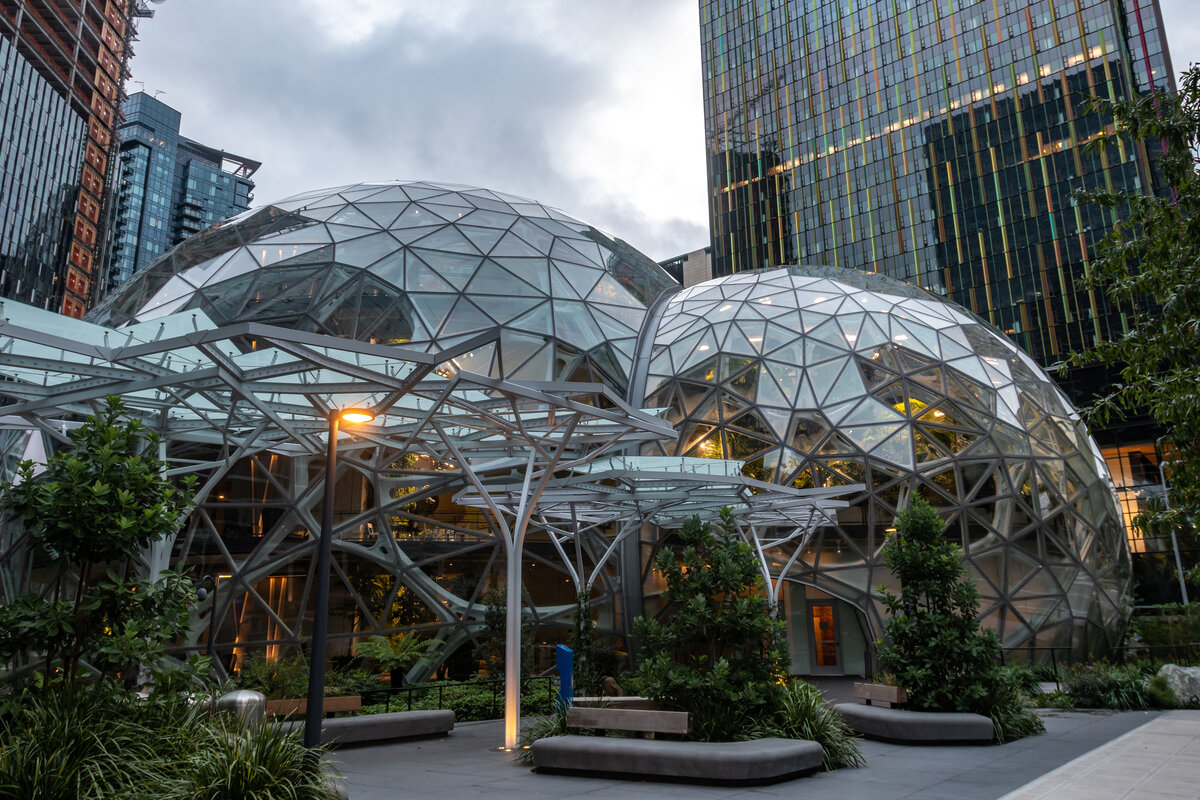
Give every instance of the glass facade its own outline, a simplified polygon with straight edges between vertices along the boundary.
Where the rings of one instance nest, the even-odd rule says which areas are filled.
[[[87,123],[7,38],[0,38],[0,295],[42,308],[52,308],[70,245],[73,208],[80,186],[83,150],[87,137]]]
[[[154,15],[143,1],[135,0],[0,0],[0,36],[25,59],[21,66],[6,56],[3,82],[16,82],[38,95],[47,85],[75,115],[61,127],[37,127],[40,153],[24,152],[44,158],[36,166],[54,170],[59,161],[52,151],[75,152],[73,187],[65,197],[57,178],[38,188],[51,194],[31,200],[28,194],[35,189],[28,174],[6,172],[2,198],[12,209],[29,203],[62,209],[56,212],[66,221],[67,241],[57,262],[48,262],[35,273],[29,263],[11,280],[5,277],[0,288],[16,299],[32,302],[73,317],[82,317],[99,293],[107,246],[106,237],[112,206],[113,166],[116,153],[116,130],[136,18]],[[39,110],[27,106],[28,121],[37,126],[48,125],[44,113],[58,114],[45,105]],[[31,89],[28,66],[42,80],[41,88]],[[6,131],[3,136],[21,140],[20,131]],[[83,142],[76,148],[79,125],[83,124]],[[35,236],[39,241],[52,235],[48,228]],[[15,105],[10,102],[5,111],[12,112]],[[33,224],[58,226],[49,222]]]
[[[140,92],[130,96],[123,105],[125,121],[121,128],[121,175],[108,281],[110,289],[124,282],[145,265],[180,242],[211,225],[248,210],[254,185],[250,177],[260,164],[211,149],[180,135],[181,113],[149,95]]]
[[[878,637],[883,614],[872,589],[894,582],[880,555],[886,535],[909,494],[918,490],[943,513],[983,596],[981,617],[1008,648],[1055,648],[1060,656],[1104,650],[1122,625],[1121,599],[1129,589],[1130,565],[1121,519],[1104,459],[1064,395],[1036,363],[995,329],[935,295],[876,274],[824,267],[798,267],[738,274],[699,285],[672,296],[656,326],[644,404],[663,409],[680,434],[672,454],[745,460],[746,475],[799,488],[863,485],[837,520],[804,545],[788,577],[848,602],[865,612]],[[793,551],[777,555],[779,565],[787,563]]]
[[[991,322],[1043,364],[1121,330],[1121,314],[1101,294],[1082,289],[1081,279],[1114,218],[1070,201],[1076,187],[1150,192],[1153,174],[1146,147],[1085,150],[1085,145],[1112,123],[1084,109],[1088,95],[1118,98],[1173,85],[1156,0],[700,0],[704,94],[715,275],[803,262],[857,268],[897,277],[951,298]]]
[[[841,602],[842,643],[860,642],[839,656],[842,669],[863,663],[865,643],[880,635],[878,605],[871,588],[890,581],[878,551],[904,497],[919,489],[944,511],[985,596],[984,620],[1010,648],[1053,647],[1064,653],[1101,649],[1119,629],[1130,567],[1117,504],[1103,460],[1064,396],[1034,361],[988,324],[935,295],[880,275],[832,268],[798,268],[733,275],[682,291],[660,267],[619,240],[534,201],[481,189],[420,182],[352,185],[293,197],[215,225],[140,270],[92,314],[93,321],[115,326],[197,308],[219,323],[254,321],[384,344],[448,346],[499,328],[499,340],[455,358],[456,367],[505,379],[601,381],[639,404],[663,409],[681,434],[673,454],[743,460],[751,477],[803,488],[863,484],[839,519],[806,543],[787,576],[793,582],[786,606],[798,633],[808,628],[813,604]],[[338,475],[335,512],[334,653],[346,654],[355,637],[382,630],[438,631],[464,659],[482,618],[481,597],[505,574],[504,550],[480,512],[452,501],[464,483],[427,454],[394,455],[362,445]],[[243,460],[203,497],[175,548],[175,562],[220,579],[216,634],[223,657],[261,647],[276,655],[298,645],[309,627],[310,540],[320,514],[320,459],[283,450]],[[535,529],[528,539],[524,577],[542,643],[564,636],[575,589],[550,537]],[[660,541],[649,533],[640,563],[603,572],[592,600],[608,630],[622,629],[621,585],[641,584],[649,612],[658,607],[649,556]],[[196,463],[222,460],[208,445],[175,445],[169,457]],[[574,555],[592,565],[598,552],[584,546]],[[780,570],[791,553],[772,553]]]

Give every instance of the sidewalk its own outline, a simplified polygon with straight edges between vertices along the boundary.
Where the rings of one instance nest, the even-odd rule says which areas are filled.
[[[1175,711],[1169,712],[1004,796],[1003,800],[1040,800],[1051,797],[1057,800],[1104,798],[1153,798],[1157,800],[1200,800],[1200,711]]]
[[[450,800],[477,796],[490,800],[564,800],[568,798],[655,800],[674,798],[765,800],[772,798],[831,797],[843,800],[1032,800],[1043,797],[1103,799],[1127,797],[1132,790],[1144,797],[1199,797],[1160,792],[1177,791],[1180,771],[1200,776],[1200,712],[1168,712],[1085,713],[1045,712],[1046,734],[1001,746],[961,747],[915,747],[863,741],[867,768],[840,770],[767,786],[709,786],[536,774],[513,764],[509,755],[497,749],[503,740],[501,721],[461,724],[445,739],[350,748],[332,754],[346,780],[351,800]],[[1113,770],[1163,782],[1125,786],[1113,780]],[[1086,793],[1074,794],[1073,775],[1089,775]],[[1116,748],[1093,768],[1085,765],[1090,758],[1109,748]],[[1042,779],[1055,781],[1043,790],[1036,789]],[[1030,789],[1041,794],[1019,794]]]

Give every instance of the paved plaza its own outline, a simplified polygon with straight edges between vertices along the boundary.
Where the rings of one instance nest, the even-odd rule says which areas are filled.
[[[1200,712],[1043,712],[1047,733],[1002,746],[962,747],[915,747],[863,741],[866,768],[841,770],[766,786],[696,786],[684,784],[536,774],[512,763],[510,755],[498,750],[502,742],[502,721],[463,723],[447,738],[345,749],[332,754],[346,781],[351,800],[384,800],[482,798],[486,800],[553,800],[575,798],[654,800],[658,798],[835,798],[839,800],[895,800],[921,797],[930,800],[1008,800],[1141,798],[1200,799]]]

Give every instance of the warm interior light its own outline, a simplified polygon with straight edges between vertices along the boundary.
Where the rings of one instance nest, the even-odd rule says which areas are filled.
[[[348,409],[340,412],[340,418],[345,421],[352,423],[363,423],[372,421],[375,415],[365,409]]]

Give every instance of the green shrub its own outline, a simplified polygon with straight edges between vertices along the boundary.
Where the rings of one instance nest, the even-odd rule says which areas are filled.
[[[1102,708],[1118,710],[1146,709],[1149,703],[1147,680],[1137,665],[1117,666],[1105,663],[1073,665],[1067,672],[1062,681],[1063,689],[1072,699],[1077,708]]]
[[[294,655],[272,660],[262,653],[255,653],[242,661],[235,684],[240,688],[256,690],[262,693],[269,699],[289,699],[306,697],[309,677],[307,660],[298,655]]]
[[[1180,702],[1165,676],[1156,674],[1149,677],[1146,686],[1147,700],[1152,707],[1165,709],[1176,708],[1180,706]]]
[[[945,524],[928,502],[916,494],[896,518],[897,531],[884,546],[885,562],[901,583],[900,596],[882,589],[883,603],[891,617],[884,624],[889,643],[880,647],[878,660],[883,671],[894,674],[897,684],[908,691],[909,704],[917,710],[970,712],[988,716],[993,722],[997,741],[1005,742],[1045,729],[1020,690],[1031,678],[1023,671],[1020,677],[999,666],[1000,644],[994,632],[981,629],[978,619],[979,591],[968,577],[959,548],[945,537]]]
[[[1044,732],[1044,723],[1033,711],[1033,703],[1027,688],[1031,672],[1011,667],[998,670],[992,680],[989,701],[982,706],[993,723],[996,742],[1004,743]],[[1036,680],[1033,680],[1035,693],[1039,694]]]
[[[693,516],[679,532],[681,550],[662,549],[654,564],[665,577],[671,614],[665,621],[637,618],[635,628],[642,638],[644,657],[638,672],[643,691],[668,709],[687,711],[691,714],[696,739],[728,742],[762,719],[771,716],[779,691],[778,680],[786,673],[787,659],[781,639],[782,623],[770,619],[766,600],[761,593],[762,580],[754,553],[737,535],[730,511],[723,508],[718,528]]]
[[[1180,604],[1169,604],[1156,607],[1157,615],[1138,615],[1133,622],[1140,637],[1141,644],[1154,648],[1191,644],[1200,642],[1200,603],[1194,603],[1187,606]]]
[[[1032,696],[1033,705],[1037,708],[1051,708],[1067,710],[1071,710],[1075,708],[1075,703],[1072,697],[1068,694],[1060,690],[1054,691]]]
[[[207,726],[205,740],[191,755],[183,778],[177,781],[173,798],[201,800],[335,800],[338,796],[326,782],[324,771],[313,768],[311,752],[304,747],[296,733],[284,733],[278,725],[265,724],[246,731],[223,730],[220,726]]]
[[[1006,669],[1021,691],[1028,695],[1036,695],[1041,693],[1040,684],[1042,680],[1030,665],[1019,662],[1007,665]]]
[[[865,764],[858,740],[840,715],[829,707],[820,691],[814,685],[795,679],[781,690],[774,715],[759,721],[743,733],[741,738],[746,740],[771,737],[813,740],[823,747],[823,769],[830,770],[848,767],[859,767]]]
[[[250,735],[241,732],[232,716],[206,713],[205,706],[178,695],[144,699],[120,691],[112,682],[89,684],[60,684],[40,693],[26,695],[0,719],[0,800],[191,800],[198,797],[325,800],[334,796],[324,790],[324,772],[306,765],[307,752],[296,738],[269,726]]]

